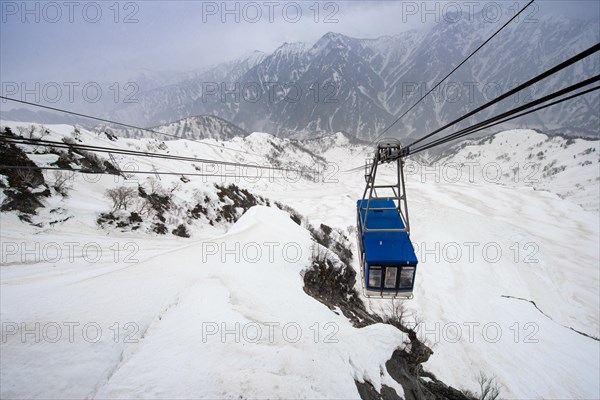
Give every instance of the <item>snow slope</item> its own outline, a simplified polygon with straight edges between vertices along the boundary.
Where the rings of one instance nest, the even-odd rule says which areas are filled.
[[[600,179],[597,166],[600,159],[600,142],[596,140],[575,139],[555,135],[551,136],[531,130],[519,129],[502,132],[495,135],[477,140],[468,140],[454,146],[441,157],[432,157],[433,164],[441,170],[437,178],[441,176],[448,181],[480,182],[497,183],[513,186],[526,186],[555,193],[576,203],[587,209],[598,211],[598,194],[600,190]],[[417,166],[411,172],[426,180],[427,172]],[[456,169],[458,164],[462,166],[460,172]]]
[[[200,397],[358,398],[353,379],[400,389],[381,367],[405,338],[393,328],[381,324],[355,330],[348,321],[304,293],[301,272],[307,267],[311,246],[308,234],[281,211],[264,207],[251,208],[234,226],[192,226],[192,239],[114,231],[97,231],[95,216],[111,207],[101,192],[118,184],[112,176],[105,176],[96,184],[76,178],[69,198],[58,201],[72,219],[62,223],[37,227],[23,223],[12,213],[0,214],[0,230],[4,256],[0,273],[2,334],[1,397],[46,398]],[[414,301],[406,302],[409,310],[408,322],[420,322],[416,329],[436,352],[423,367],[453,386],[477,390],[476,376],[482,371],[497,377],[504,398],[600,398],[600,353],[599,302],[600,226],[597,207],[582,208],[574,197],[532,188],[525,184],[504,185],[486,181],[423,180],[417,173],[407,175],[413,240],[419,260]],[[364,160],[364,150],[339,136],[315,155],[265,134],[255,134],[223,143],[250,153],[236,153],[186,141],[168,141],[160,151],[158,142],[145,139],[112,141],[82,130],[85,144],[136,147],[176,154],[264,162],[263,154],[278,154],[278,161],[306,165],[322,156],[336,166],[319,180],[261,180],[193,177],[177,191],[178,201],[186,201],[195,190],[210,191],[212,182],[233,182],[252,191],[292,206],[312,222],[353,231],[355,201],[363,193],[363,172],[342,173]],[[64,250],[66,241],[79,241],[74,261],[65,256],[54,262],[25,255],[24,249],[56,242]],[[596,164],[569,165],[561,182],[584,185],[599,171]],[[194,172],[191,166],[177,161],[151,161],[139,160],[140,170],[155,165],[160,170]],[[103,249],[101,259],[91,263],[80,250],[92,241]],[[526,160],[531,151],[523,145],[510,147],[512,160]],[[500,145],[475,144],[482,157],[493,157]],[[515,130],[493,138],[519,144],[523,134]],[[390,301],[364,299],[370,309],[386,312]],[[73,133],[70,126],[47,126],[56,138]],[[103,331],[97,343],[87,342],[96,337],[95,325],[82,332],[85,323],[96,323]],[[598,205],[598,191],[586,190],[586,204]],[[555,145],[531,134],[532,144],[543,141],[542,151]],[[77,322],[71,344],[65,323]],[[53,344],[55,322],[63,329],[60,340]],[[6,253],[8,242],[20,245],[13,255]],[[49,203],[39,218],[51,218],[48,209],[57,206]],[[162,178],[165,187],[178,180],[178,176]],[[15,323],[33,333],[12,332]],[[257,343],[252,343],[258,325],[263,335]],[[278,244],[271,259],[267,242]],[[40,323],[39,343],[35,342],[35,323]],[[297,342],[294,334],[297,326],[303,331]],[[567,151],[580,152],[578,141]],[[137,251],[126,261],[132,243]],[[133,161],[122,155],[119,164]],[[235,323],[241,324],[237,342]],[[121,251],[115,263],[115,246]],[[305,145],[316,152],[318,145]],[[269,324],[274,326],[270,341]]]
[[[255,207],[246,213],[227,234],[206,242],[197,242],[129,266],[106,272],[103,265],[88,267],[87,276],[57,265],[54,276],[39,280],[30,271],[3,275],[3,327],[13,321],[25,322],[31,331],[35,320],[43,326],[40,343],[22,342],[20,333],[7,335],[2,344],[2,397],[36,398],[125,398],[231,398],[235,397],[322,398],[358,398],[354,380],[369,380],[377,387],[384,383],[402,393],[402,388],[381,369],[395,348],[402,344],[404,336],[392,326],[380,324],[361,329],[353,328],[349,322],[303,292],[301,271],[307,266],[311,243],[308,232],[294,223],[287,213],[265,207]],[[266,251],[253,262],[236,262],[234,255],[224,260],[208,252],[212,245],[233,247],[256,242],[257,237],[266,242],[280,243],[283,237],[301,253],[292,255],[276,251],[272,259]],[[98,325],[103,332],[98,336],[92,328],[87,336],[77,326],[71,343],[66,331],[55,344],[54,323],[63,328],[69,320]]]

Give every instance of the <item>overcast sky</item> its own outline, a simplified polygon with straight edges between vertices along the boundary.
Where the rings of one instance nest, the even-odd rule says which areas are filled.
[[[511,18],[516,8],[528,2],[524,0],[495,2],[457,1],[320,1],[279,2],[275,1],[237,2],[205,2],[193,1],[143,1],[129,2],[99,1],[95,2],[83,1],[67,2],[1,1],[0,62],[2,82],[45,81],[59,82],[85,80],[112,81],[128,78],[145,69],[156,71],[186,71],[234,58],[254,50],[271,52],[283,43],[300,41],[312,43],[329,31],[339,32],[350,36],[371,38],[399,33],[408,29],[421,28],[439,21],[445,11],[487,12],[493,17],[499,3],[505,7],[499,23]],[[600,0],[578,1],[536,0],[537,8],[526,12],[534,17],[550,13],[597,20],[600,14]]]

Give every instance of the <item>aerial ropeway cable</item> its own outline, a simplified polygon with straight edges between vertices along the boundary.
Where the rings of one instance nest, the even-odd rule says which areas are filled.
[[[272,166],[268,166],[256,164],[234,162],[200,158],[170,155],[168,154],[152,153],[125,149],[122,149],[99,146],[85,145],[77,143],[70,143],[51,141],[40,139],[4,136],[0,136],[0,142],[6,142],[18,144],[37,145],[41,145],[53,148],[75,149],[93,152],[114,154],[153,158],[210,164],[234,166],[246,168],[251,168],[304,173],[309,172],[305,170]]]
[[[409,148],[462,121],[517,93],[550,76],[555,74],[564,69],[592,55],[600,50],[600,43],[599,43],[591,47],[548,70],[512,89],[483,105],[465,114],[451,122],[441,127],[413,142],[408,146]]]
[[[389,139],[378,143],[373,160],[367,163],[365,176],[366,184],[362,197],[357,203],[357,239],[364,296],[412,298],[416,271],[418,262],[410,238],[410,230],[406,192],[404,183],[403,166],[404,159],[411,154],[426,150],[496,125],[598,90],[599,85],[558,100],[555,99],[600,81],[600,75],[597,75],[466,128],[415,148],[413,146],[470,117],[589,56],[600,50],[600,43],[578,54],[494,99],[415,141],[406,147],[402,147],[398,141]],[[379,164],[395,163],[397,180],[394,185],[376,184],[376,176]],[[383,195],[376,190],[391,190],[391,194]],[[348,171],[355,171],[358,167]]]
[[[593,77],[528,103],[522,106],[513,109],[461,130],[457,132],[428,143],[416,148],[411,148],[409,153],[412,154],[435,147],[448,142],[474,133],[498,124],[504,122],[535,112],[591,92],[596,90],[600,87],[597,86],[542,106],[533,109],[533,107],[582,88],[589,85],[600,81],[600,75]],[[530,110],[522,113],[521,112],[526,110]]]
[[[428,91],[407,110],[397,118],[389,125],[368,144],[369,146],[376,142],[380,138],[384,135],[396,124],[434,91],[463,65],[468,61],[485,46],[509,25],[512,21],[516,19],[536,1],[532,0],[504,24],[493,34],[485,41],[473,51],[461,62],[448,73],[436,84]]]
[[[258,154],[242,150],[207,143],[197,140],[180,137],[176,135],[158,131],[153,129],[140,127],[125,123],[116,121],[81,113],[40,104],[12,98],[4,96],[0,96],[0,99],[6,100],[36,107],[64,113],[89,119],[133,129],[139,130],[155,134],[171,137],[182,140],[186,140],[200,143],[209,147],[241,153],[258,155]]]

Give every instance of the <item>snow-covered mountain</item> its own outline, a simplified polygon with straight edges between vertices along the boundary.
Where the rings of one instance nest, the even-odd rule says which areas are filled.
[[[248,131],[263,131],[285,136],[302,134],[319,135],[345,131],[359,138],[369,138],[380,132],[429,90],[448,72],[500,27],[480,17],[448,16],[430,28],[372,39],[358,39],[335,33],[328,33],[314,43],[284,43],[270,55],[257,51],[234,60],[188,73],[140,73],[134,77],[138,88],[134,103],[120,104],[110,112],[96,106],[87,112],[146,127],[166,124],[197,115],[214,115],[229,121]],[[546,16],[532,21],[528,19],[510,25],[401,121],[389,135],[401,138],[430,131],[593,45],[600,41],[599,21],[583,21],[555,16]],[[596,111],[600,104],[600,96],[595,93],[513,121],[503,128],[519,127],[536,128],[548,133],[574,134],[595,137],[600,120]],[[596,55],[481,113],[476,120],[522,104],[591,76],[600,68],[600,58]],[[89,127],[90,121],[78,118],[59,119],[52,113],[15,109],[1,112],[4,120],[79,123]]]
[[[203,139],[213,139],[219,141],[226,141],[238,137],[244,137],[248,135],[248,132],[229,122],[218,117],[210,115],[204,115],[186,118],[163,125],[150,128],[153,131],[164,133],[163,135],[141,130],[103,125],[93,129],[97,132],[107,132],[119,137],[135,138],[152,137],[162,140],[177,138],[194,140]]]
[[[377,39],[357,39],[335,33],[326,34],[314,44],[286,43],[271,54],[257,53],[213,68],[191,79],[142,93],[139,102],[117,110],[114,115],[121,119],[144,125],[161,124],[194,115],[213,114],[228,120],[249,131],[266,131],[284,135],[302,132],[332,133],[338,131],[346,131],[360,138],[368,138],[379,132],[431,88],[455,65],[487,38],[498,26],[482,19],[464,18],[446,18],[431,28]],[[401,137],[430,130],[491,99],[598,42],[600,35],[597,21],[586,22],[559,17],[544,17],[534,22],[526,21],[512,24],[405,118],[390,134]],[[594,94],[573,102],[569,102],[514,122],[513,126],[537,128],[546,132],[574,133],[593,136],[597,135],[599,96]],[[595,56],[492,108],[478,118],[518,105],[593,75],[600,67],[600,59]]]
[[[264,60],[265,54],[256,50],[255,52],[231,61],[216,65],[197,75],[176,83],[141,93],[137,98],[138,102],[127,107],[120,107],[113,112],[115,117],[143,126],[160,125],[197,115],[215,115],[236,123],[230,117],[239,111],[241,95],[238,91],[238,101],[231,101],[225,95],[221,98],[221,83],[230,82],[241,82],[245,73]],[[218,93],[210,96],[206,91]],[[228,89],[223,85],[223,91]]]
[[[475,183],[494,183],[517,187],[531,187],[537,190],[549,191],[580,205],[586,209],[598,211],[598,193],[600,193],[600,178],[597,165],[600,161],[599,141],[572,138],[556,135],[548,135],[531,130],[511,130],[476,140],[467,140],[452,147],[440,155],[426,155],[416,160],[408,162],[409,173],[424,180],[433,179],[426,175],[430,169],[438,170],[437,178],[451,182],[460,181]]]
[[[60,152],[35,142],[3,155],[2,162],[112,172],[102,175],[47,171],[41,176],[13,171],[0,175],[2,264],[0,277],[2,313],[1,397],[56,398],[192,397],[197,398],[398,398],[427,390],[449,398],[449,387],[479,392],[477,377],[482,370],[501,384],[502,398],[599,398],[600,359],[599,283],[598,141],[550,136],[530,130],[513,130],[457,146],[440,155],[427,155],[406,165],[413,242],[419,260],[414,299],[403,303],[405,323],[413,325],[423,343],[434,349],[414,372],[406,361],[419,355],[416,342],[390,324],[369,320],[357,325],[343,308],[319,301],[307,293],[306,276],[320,251],[330,260],[316,270],[328,276],[343,259],[319,241],[317,232],[334,232],[329,238],[356,254],[353,243],[356,202],[365,186],[362,171],[344,173],[364,161],[369,149],[343,133],[310,140],[290,140],[259,132],[229,139],[169,140],[115,137],[112,133],[65,125],[32,126],[16,122],[2,122],[15,135],[71,143],[72,148]],[[538,184],[502,175],[495,181],[494,171],[526,162],[539,163]],[[281,166],[289,172],[220,167],[200,159]],[[391,301],[357,297],[363,311],[382,316],[390,313]],[[198,158],[198,162],[118,155],[119,149]],[[76,143],[114,148],[114,157],[77,150]],[[110,190],[129,188],[130,202],[116,207]],[[472,169],[476,180],[454,178],[453,171]],[[356,289],[361,288],[357,258],[350,256],[348,267],[357,271]],[[332,290],[345,299],[348,289],[335,281]],[[317,171],[315,175],[290,173],[294,169]],[[119,173],[119,169],[149,174]]]

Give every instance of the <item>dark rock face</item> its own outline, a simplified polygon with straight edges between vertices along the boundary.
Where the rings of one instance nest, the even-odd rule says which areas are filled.
[[[389,374],[403,387],[406,400],[421,399],[437,399],[424,388],[422,382],[410,371],[415,369],[415,365],[409,363],[408,359],[411,358],[402,350],[396,350],[386,364],[387,369]]]
[[[394,389],[389,387],[385,385],[382,385],[381,393],[377,392],[373,386],[368,382],[361,382],[355,381],[356,386],[359,392],[361,399],[366,400],[398,400],[403,399],[396,392]]]
[[[332,309],[338,307],[349,320],[357,327],[362,327],[382,321],[379,316],[371,314],[365,309],[364,304],[360,299],[358,294],[354,288],[356,273],[353,268],[345,266],[341,269],[337,268],[328,260],[316,262],[305,274],[304,279],[305,286],[304,287],[305,292]]]
[[[421,362],[425,362],[433,353],[430,348],[423,344],[415,337],[411,342],[411,351],[409,353],[404,350],[396,350],[386,364],[387,372],[403,387],[406,400],[439,400],[443,399],[452,400],[475,400],[460,391],[437,380],[433,374],[424,371]],[[426,377],[430,380],[421,379],[421,377]]]
[[[19,211],[21,220],[30,221],[30,215],[35,215],[37,209],[44,206],[42,202],[44,198],[50,196],[50,192],[46,183],[43,175],[39,169],[36,169],[36,164],[28,158],[26,153],[20,148],[14,144],[10,143],[0,143],[0,159],[4,165],[13,166],[14,170],[6,168],[1,171],[3,176],[5,176],[7,185],[0,181],[0,190],[2,190],[7,197],[0,206],[0,211]],[[16,137],[8,127],[0,134],[9,137]],[[44,191],[38,190],[43,187]]]

